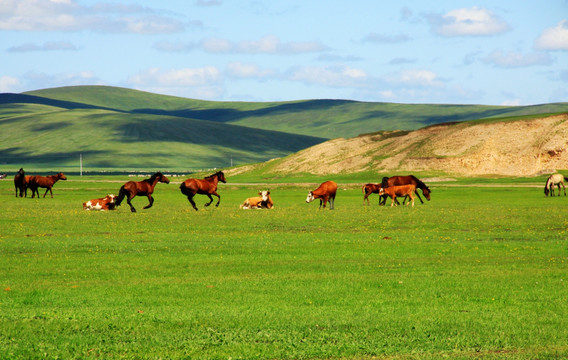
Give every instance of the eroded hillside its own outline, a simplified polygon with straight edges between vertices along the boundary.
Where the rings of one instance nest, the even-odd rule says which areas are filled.
[[[306,172],[318,174],[332,174],[373,170],[386,172],[399,171],[442,171],[449,174],[464,175],[485,175],[492,174],[512,176],[530,176],[568,168],[568,114],[564,114],[538,118],[496,122],[469,122],[431,126],[413,132],[385,132],[370,134],[348,139],[338,138],[306,149],[278,161],[271,165],[271,172]]]

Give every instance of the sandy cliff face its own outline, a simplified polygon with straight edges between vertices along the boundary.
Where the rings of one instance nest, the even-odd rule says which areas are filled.
[[[492,174],[514,176],[530,176],[568,168],[568,114],[563,114],[535,119],[490,123],[477,123],[468,122],[450,125],[437,125],[410,132],[390,132],[366,135],[348,139],[339,138],[306,149],[284,159],[272,170],[276,172],[307,172],[321,174],[331,174],[372,170],[389,172],[396,171],[443,171],[450,174],[463,175],[485,175]]]

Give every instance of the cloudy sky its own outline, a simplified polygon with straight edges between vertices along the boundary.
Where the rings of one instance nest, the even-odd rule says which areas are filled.
[[[170,0],[166,1],[68,0],[0,0],[0,92],[16,92],[70,85],[111,85],[191,98],[226,101],[274,101],[323,98],[406,103],[444,103],[453,104],[524,105],[568,101],[568,0],[437,1],[335,0]]]

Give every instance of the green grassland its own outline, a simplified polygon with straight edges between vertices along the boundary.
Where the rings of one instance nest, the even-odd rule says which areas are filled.
[[[205,101],[153,94],[135,90],[102,86],[78,86],[39,90],[20,94],[0,94],[0,172],[14,172],[21,168],[38,171],[78,169],[81,154],[85,170],[142,170],[159,168],[163,170],[182,171],[256,163],[285,156],[332,138],[356,136],[360,134],[399,129],[412,130],[434,124],[481,119],[497,120],[502,117],[563,112],[568,111],[568,103],[563,103],[513,107],[497,106],[373,103],[342,100],[310,100],[266,103]]]
[[[154,207],[142,211],[148,200],[137,196],[133,201],[139,212],[131,214],[126,203],[113,212],[82,211],[81,202],[118,191],[126,177],[71,177],[54,185],[54,198],[15,198],[12,180],[0,180],[0,357],[14,359],[55,358],[156,359],[160,358],[241,359],[433,359],[562,359],[568,357],[568,245],[568,198],[544,198],[541,179],[497,179],[478,187],[471,179],[444,184],[431,183],[432,201],[413,207],[379,207],[374,196],[370,207],[363,206],[360,184],[341,180],[335,211],[318,210],[318,203],[305,204],[305,195],[314,185],[279,182],[245,185],[230,178],[218,188],[222,198],[219,208],[203,208],[206,197],[196,197],[200,211],[194,212],[177,187],[182,178],[172,178],[171,184],[157,184]],[[264,187],[270,187],[276,206],[273,210],[240,210],[238,204]],[[306,177],[305,182],[319,182]]]

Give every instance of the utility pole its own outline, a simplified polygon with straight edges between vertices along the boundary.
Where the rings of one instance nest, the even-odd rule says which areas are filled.
[[[80,153],[80,175],[82,178],[83,168],[82,153],[81,155]]]

